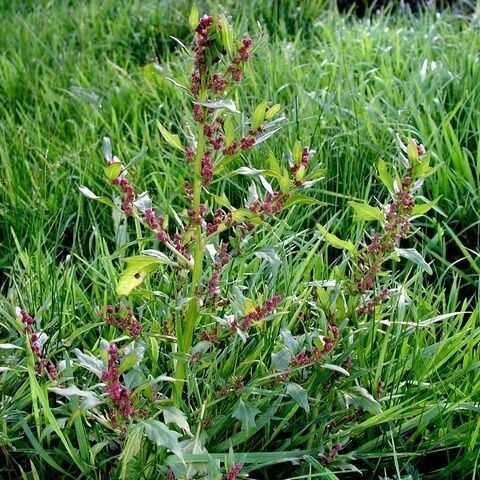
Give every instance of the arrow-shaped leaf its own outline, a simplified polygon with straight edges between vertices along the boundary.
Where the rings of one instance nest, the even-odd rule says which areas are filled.
[[[179,150],[184,151],[184,147],[183,147],[179,138],[178,135],[170,133],[158,120],[157,122],[157,126],[166,142],[173,147]]]

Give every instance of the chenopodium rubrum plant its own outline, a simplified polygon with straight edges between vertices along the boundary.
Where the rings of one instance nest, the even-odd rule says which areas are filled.
[[[227,271],[248,241],[274,217],[293,204],[314,201],[299,192],[321,180],[325,171],[311,161],[314,151],[296,141],[285,167],[269,152],[267,169],[259,170],[244,166],[229,172],[229,166],[281,129],[280,105],[261,102],[249,117],[241,113],[232,98],[238,97],[238,88],[255,46],[250,38],[238,39],[225,15],[200,17],[195,7],[188,20],[196,33],[192,54],[193,69],[188,87],[182,87],[191,101],[191,123],[182,136],[158,122],[161,137],[190,165],[190,176],[182,183],[190,208],[175,215],[178,228],[173,230],[167,214],[159,212],[145,192],[137,195],[128,166],[113,154],[110,139],[104,138],[105,175],[120,191],[120,210],[153,234],[160,246],[125,259],[126,269],[120,274],[115,292],[120,299],[102,307],[100,314],[107,324],[123,334],[113,341],[100,340],[100,357],[74,350],[80,364],[100,377],[103,394],[82,392],[84,407],[96,410],[97,419],[127,438],[121,471],[125,474],[132,448],[144,434],[164,450],[156,460],[157,466],[168,462],[167,478],[189,478],[208,470],[209,478],[235,479],[242,470],[242,462],[229,455],[222,474],[218,458],[207,467],[189,464],[182,459],[187,452],[205,456],[209,435],[218,435],[212,446],[219,452],[246,441],[279,412],[283,402],[294,402],[308,414],[310,410],[308,393],[324,376],[347,377],[352,358],[340,352],[335,360],[342,366],[327,363],[342,341],[342,331],[351,319],[358,323],[363,316],[379,310],[395,289],[383,284],[386,262],[402,256],[429,268],[417,251],[399,248],[399,241],[409,235],[410,220],[432,206],[414,204],[414,196],[424,176],[432,172],[427,155],[412,139],[406,147],[408,158],[403,155],[407,175],[390,178],[385,163],[379,163],[380,177],[394,198],[383,208],[350,203],[361,220],[378,220],[381,226],[360,248],[331,234],[319,224],[320,235],[333,246],[347,251],[345,268],[334,269],[334,289],[329,291],[329,282],[313,281],[313,302],[305,302],[305,308],[321,313],[322,323],[304,331],[276,320],[282,307],[286,316],[296,301],[284,299],[265,284],[261,297],[248,299]],[[293,460],[315,451],[324,465],[334,463],[347,440],[342,427],[365,410],[376,410],[380,404],[359,384],[343,393],[344,404],[359,408],[339,422],[317,431],[312,421],[307,452],[296,451]],[[142,323],[125,297],[132,296],[147,276],[164,267],[173,270],[170,302],[159,329],[142,332]],[[249,342],[249,334],[271,320],[277,324],[271,347],[271,363],[248,389],[249,364],[242,370],[245,374],[222,378],[240,359],[223,354],[230,342],[238,342],[255,353],[254,362],[266,363],[263,347]],[[237,174],[255,177],[243,206],[233,207],[225,194],[214,194],[215,180]],[[199,393],[196,368],[207,350],[214,352],[216,378],[205,399]],[[155,378],[140,368],[147,348],[154,360],[159,361],[159,341],[168,357],[163,374]],[[222,425],[215,426],[217,404],[232,396],[235,403],[229,416],[241,423],[241,436],[222,415]],[[257,425],[255,419],[261,411],[242,394],[257,391],[262,387],[268,388],[268,408]],[[114,203],[81,186],[82,193],[114,207]],[[322,375],[308,375],[319,365],[324,367]],[[61,388],[53,389],[58,394],[70,394]],[[317,394],[317,414],[322,402]],[[164,461],[167,451],[174,454]],[[203,380],[209,370],[202,369]],[[334,382],[328,379],[326,389]]]
[[[182,184],[190,208],[174,215],[181,226],[174,231],[167,216],[154,207],[147,193],[137,193],[130,177],[129,167],[113,154],[110,139],[106,137],[103,142],[106,176],[122,195],[118,206],[125,216],[131,217],[153,235],[160,245],[159,249],[149,249],[125,259],[126,269],[120,274],[115,293],[122,298],[132,295],[148,275],[166,266],[176,271],[171,305],[176,306],[162,325],[162,338],[171,346],[172,370],[173,386],[161,392],[152,386],[162,380],[147,379],[132,390],[132,382],[125,375],[140,363],[146,349],[141,337],[153,332],[142,332],[142,326],[129,303],[122,300],[103,306],[100,313],[107,324],[125,333],[130,342],[122,348],[120,341],[100,343],[101,361],[78,350],[74,351],[81,365],[97,373],[103,384],[104,397],[109,405],[104,418],[124,436],[137,420],[149,438],[180,457],[182,451],[178,444],[179,435],[165,425],[172,422],[184,433],[190,433],[187,418],[192,404],[198,409],[195,393],[186,389],[192,369],[208,346],[219,346],[234,339],[246,343],[251,327],[273,317],[283,298],[273,291],[253,300],[243,296],[240,289],[221,281],[225,271],[248,238],[278,213],[294,204],[316,201],[299,193],[324,178],[324,170],[311,162],[314,151],[297,141],[289,154],[289,164],[283,167],[270,152],[268,169],[258,170],[245,166],[229,171],[230,165],[280,130],[285,119],[279,104],[259,103],[250,117],[241,113],[232,98],[236,96],[254,47],[251,38],[237,38],[225,15],[198,17],[198,10],[193,8],[189,21],[196,34],[192,53],[193,69],[188,87],[183,87],[191,102],[191,121],[183,138],[158,121],[158,130],[165,141],[190,167],[190,175]],[[214,180],[236,174],[257,178],[249,189],[243,206],[234,208],[224,193],[217,195],[213,193]],[[220,381],[213,402],[245,388],[241,377]],[[245,427],[252,419],[253,407],[241,401],[233,414]],[[95,195],[87,187],[80,187],[81,192],[88,197],[115,206],[110,200]],[[232,461],[225,478],[236,478],[241,466]],[[211,415],[203,410],[201,427],[211,423]],[[150,418],[163,411],[165,423]],[[152,339],[149,347],[158,351],[157,339]]]

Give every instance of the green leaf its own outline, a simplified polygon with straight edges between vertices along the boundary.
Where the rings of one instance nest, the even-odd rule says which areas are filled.
[[[224,47],[230,56],[234,56],[234,46],[233,29],[231,25],[229,24],[227,19],[223,13],[218,16],[219,23],[221,26],[221,34],[223,47]]]
[[[91,190],[86,187],[80,185],[79,190],[84,196],[85,196],[90,199],[98,201],[102,203],[106,204],[114,209],[114,205],[112,201],[106,197],[102,196],[98,196],[91,191]]]
[[[253,120],[252,124],[253,128],[254,129],[258,128],[263,122],[265,118],[265,111],[267,106],[267,102],[263,101],[256,107],[253,113]]]
[[[379,178],[386,187],[391,194],[395,193],[394,192],[394,181],[388,171],[387,166],[384,160],[380,159],[377,166],[378,170],[378,176]]]
[[[384,221],[384,215],[378,207],[374,207],[367,204],[364,204],[352,201],[349,201],[348,204],[350,206],[354,209],[356,216],[361,220],[371,221],[373,220]]]
[[[247,431],[251,429],[255,428],[255,417],[261,412],[258,408],[248,402],[244,401],[240,398],[232,414],[233,418],[234,418],[240,421],[242,425],[242,429]]]
[[[319,200],[306,195],[293,195],[288,198],[284,205],[284,208],[287,208],[293,205],[300,204],[311,205],[315,204],[316,205],[327,205],[323,202]]]
[[[188,19],[188,22],[191,29],[195,31],[198,26],[199,22],[199,9],[197,5],[193,5],[190,12]]]
[[[226,208],[231,209],[232,207],[228,198],[224,192],[222,192],[222,195],[218,196],[219,195],[210,194],[212,198],[216,201],[216,203]]]
[[[224,136],[225,140],[225,145],[228,147],[234,141],[235,137],[235,127],[233,117],[233,115],[229,114],[227,116],[223,125]]]
[[[348,408],[351,404],[353,406],[362,408],[372,414],[377,414],[382,412],[381,405],[375,399],[365,388],[357,386],[358,387],[353,387],[344,393],[346,402]]]
[[[133,428],[129,430],[126,441],[123,447],[122,452],[119,458],[121,462],[121,478],[122,480],[127,478],[127,468],[128,464],[137,454],[140,450],[142,445],[142,441],[144,432],[144,426],[140,424],[136,424]]]
[[[121,274],[117,283],[116,292],[117,295],[129,295],[132,290],[140,285],[147,275],[157,270],[160,264],[167,263],[159,257],[157,257],[142,255],[130,257],[125,259],[127,267]]]
[[[270,170],[271,170],[276,174],[281,177],[282,175],[282,170],[279,163],[277,159],[272,151],[268,151],[268,158]]]
[[[171,424],[175,425],[183,430],[186,434],[192,435],[190,429],[186,416],[181,410],[172,406],[168,406],[170,407],[165,407],[162,411],[164,418],[165,424]]]
[[[413,248],[403,249],[399,248],[395,248],[395,251],[399,256],[404,258],[419,266],[424,269],[430,276],[433,272],[429,265],[422,256],[417,250]]]
[[[111,181],[115,180],[121,173],[124,168],[124,166],[122,162],[114,162],[104,167],[104,171],[108,179]]]
[[[166,142],[173,147],[179,150],[184,151],[184,148],[181,143],[179,137],[175,134],[171,134],[157,119],[157,126]]]
[[[165,424],[157,420],[149,419],[141,422],[145,427],[145,434],[149,439],[160,447],[164,447],[182,459],[182,451],[178,441],[181,436],[179,433],[169,429]]]
[[[253,213],[248,209],[244,208],[240,208],[232,212],[232,221],[240,223],[250,219],[254,217],[258,217],[258,215]]]
[[[296,141],[293,148],[292,153],[293,160],[295,164],[298,164],[301,160],[302,158],[303,148],[300,142],[298,141]]]
[[[292,359],[292,353],[286,348],[284,347],[276,353],[272,353],[271,358],[273,367],[278,371],[282,372],[287,370],[289,366]]]
[[[265,114],[265,120],[270,120],[280,111],[281,107],[281,105],[279,104],[275,104],[268,109]]]
[[[285,193],[289,193],[291,188],[291,180],[288,172],[284,167],[282,176],[279,180],[279,184],[281,192],[285,194]]]
[[[330,233],[322,225],[318,224],[316,226],[319,231],[320,231],[327,242],[333,247],[347,250],[353,253],[356,252],[355,246],[350,240],[346,241],[342,240],[335,235]]]
[[[438,203],[439,199],[437,198],[438,199],[422,204],[417,204],[413,207],[412,212],[412,216],[422,215],[429,211],[432,208]]]
[[[307,392],[304,388],[297,384],[292,382],[287,384],[286,389],[286,394],[290,396],[300,407],[304,409],[307,414],[309,413],[310,409],[308,402],[308,396]]]
[[[100,378],[105,367],[102,361],[92,355],[82,353],[78,348],[74,348],[73,352],[76,356],[78,360],[80,365],[95,374]]]
[[[324,363],[320,365],[323,368],[330,370],[332,370],[348,377],[350,374],[347,370],[342,367],[332,364],[328,364]]]
[[[408,158],[413,165],[417,164],[419,160],[419,155],[417,146],[417,142],[414,139],[410,138],[408,139],[407,150],[407,154]]]
[[[137,362],[138,358],[137,352],[133,351],[132,351],[122,359],[118,368],[118,371],[120,374],[128,370],[134,366]]]

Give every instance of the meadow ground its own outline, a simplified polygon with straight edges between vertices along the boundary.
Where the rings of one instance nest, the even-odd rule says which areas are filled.
[[[281,134],[251,152],[247,162],[252,168],[264,169],[269,149],[280,159],[296,139],[318,151],[315,158],[326,170],[325,181],[314,186],[308,194],[322,204],[296,205],[253,241],[263,254],[246,258],[228,273],[232,280],[243,277],[251,290],[264,277],[286,298],[302,298],[312,280],[328,279],[333,266],[341,263],[341,253],[310,233],[319,222],[340,237],[359,242],[368,224],[353,219],[347,202],[384,200],[386,192],[375,174],[379,158],[391,163],[396,156],[395,135],[415,137],[430,151],[439,170],[426,180],[421,194],[439,203],[414,223],[419,232],[404,244],[416,248],[431,265],[431,275],[411,264],[393,265],[402,294],[385,317],[357,325],[346,348],[355,361],[356,373],[339,385],[339,393],[355,384],[366,386],[382,409],[345,420],[349,410],[335,407],[336,390],[308,384],[308,396],[314,406],[307,416],[294,401],[269,414],[270,398],[259,395],[254,408],[258,409],[255,431],[245,433],[230,421],[234,403],[218,406],[207,449],[219,458],[230,452],[256,452],[241,458],[253,478],[356,478],[351,465],[364,472],[364,478],[477,478],[480,467],[480,325],[478,308],[480,181],[480,17],[451,12],[408,14],[379,13],[363,20],[340,16],[320,2],[222,1],[237,30],[255,38],[255,54],[239,96],[245,110],[266,99],[281,103],[288,120]],[[139,191],[148,190],[161,209],[186,205],[180,184],[189,166],[163,142],[155,122],[184,124],[188,101],[166,77],[186,82],[190,67],[173,35],[188,45],[193,37],[186,21],[190,2],[108,0],[100,2],[0,2],[0,395],[0,478],[44,478],[53,471],[65,478],[160,478],[154,462],[166,454],[145,443],[139,453],[125,454],[124,439],[97,422],[75,402],[46,394],[49,380],[36,378],[27,368],[24,336],[13,310],[22,305],[35,315],[49,339],[46,349],[51,357],[69,363],[74,348],[90,351],[105,331],[96,309],[113,299],[119,258],[147,246],[147,238],[137,239],[135,225],[124,232],[108,207],[80,196],[78,186],[85,185],[99,195],[111,196],[112,189],[102,177],[101,137],[109,135],[119,158],[130,159],[145,148],[145,154],[135,165],[134,179]],[[272,322],[227,370],[206,373],[205,385],[222,375],[232,377],[262,352],[272,353],[281,323]],[[168,279],[161,278],[146,284],[162,292],[145,305],[144,331],[154,331],[168,302]],[[327,453],[334,443],[328,432],[334,418],[339,424],[344,449],[332,464],[320,460],[316,432],[322,431]],[[215,191],[241,203],[249,186],[248,178],[227,177],[214,185]],[[170,352],[161,342],[151,373],[159,376]],[[300,464],[276,465],[290,456],[302,456]],[[217,2],[204,2],[204,11],[218,11]],[[305,312],[297,312],[294,319],[303,322]]]

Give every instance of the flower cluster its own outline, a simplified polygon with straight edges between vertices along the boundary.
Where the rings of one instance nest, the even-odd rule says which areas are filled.
[[[227,27],[219,22],[214,22],[214,19],[208,15],[204,15],[200,20],[196,29],[197,37],[193,50],[195,55],[194,70],[191,76],[191,91],[194,96],[198,96],[202,83],[202,75],[208,72],[208,67],[209,63],[216,64],[220,62],[221,58],[226,56],[227,52],[223,46],[220,51],[214,41],[215,34],[219,35],[221,29]],[[242,64],[248,61],[251,57],[250,48],[253,41],[249,38],[245,38],[240,42],[235,44],[237,51],[227,68],[225,73],[216,72],[208,77],[205,82],[206,87],[215,94],[218,94],[225,90],[230,82],[239,82],[243,76]]]
[[[251,212],[260,214],[262,216],[270,216],[275,214],[281,211],[289,197],[288,193],[283,193],[280,191],[275,191],[272,193],[268,193],[263,201],[259,200],[254,201],[249,207]]]
[[[216,398],[219,399],[224,397],[232,393],[239,392],[244,389],[245,386],[243,376],[235,376],[231,382],[226,384],[226,385],[216,392]]]
[[[248,331],[252,323],[252,322],[261,320],[267,315],[271,313],[279,304],[282,298],[280,295],[275,295],[267,300],[264,306],[258,306],[253,310],[249,312],[242,318],[241,322],[235,319],[232,321],[231,326],[232,330],[239,328],[244,331]]]
[[[214,344],[215,343],[217,342],[217,332],[216,328],[209,332],[203,330],[200,335],[200,340],[203,341],[209,342]]]
[[[213,164],[212,155],[210,151],[207,151],[203,154],[201,162],[201,173],[203,180],[203,185],[207,185],[212,181],[213,177],[213,168],[214,168]]]
[[[370,241],[366,246],[360,259],[359,266],[361,273],[356,285],[357,290],[362,293],[372,289],[375,283],[375,278],[380,272],[382,263],[394,250],[401,240],[407,237],[411,226],[410,219],[415,202],[412,192],[413,182],[410,172],[412,171],[412,166],[408,167],[409,174],[402,178],[401,182],[401,186],[395,194],[392,202],[385,206],[384,213],[385,217],[385,221],[382,232],[376,232],[371,236]],[[371,306],[366,309],[371,311],[375,306],[375,299]],[[362,309],[361,313],[369,313]],[[379,297],[380,302],[383,299]]]
[[[252,40],[249,38],[244,38],[241,42],[238,48],[238,55],[234,56],[232,60],[232,64],[227,67],[227,71],[231,76],[232,81],[237,82],[241,80],[243,73],[241,66],[241,64],[248,61],[251,56],[250,52],[250,48],[252,44]]]
[[[227,473],[223,475],[221,480],[236,480],[242,469],[242,465],[238,463],[235,463],[230,469]]]
[[[201,225],[205,216],[206,212],[206,205],[202,203],[201,203],[197,209],[192,208],[187,211],[187,214],[189,218],[192,223],[197,225]]]
[[[116,413],[119,413],[123,417],[135,416],[137,413],[132,404],[129,391],[120,381],[120,374],[117,367],[118,359],[118,348],[115,344],[111,344],[108,349],[108,369],[102,372],[101,379],[105,384],[104,390],[113,403],[115,407],[116,412],[112,412],[112,420],[116,418]]]
[[[164,243],[170,242],[170,238],[168,234],[164,229],[165,217],[161,215],[156,215],[152,208],[146,208],[143,213],[143,223],[151,229],[155,234],[158,240]]]
[[[303,348],[296,356],[295,354],[290,363],[290,367],[301,367],[321,362],[326,354],[333,350],[340,336],[340,331],[335,324],[330,325],[328,333],[322,337],[323,348],[321,348],[314,346],[309,356]]]
[[[123,193],[123,198],[121,208],[127,215],[133,215],[134,212],[133,203],[135,199],[135,194],[134,187],[130,184],[125,175],[122,174],[113,180],[113,184],[119,186]]]
[[[118,305],[114,306],[107,304],[101,312],[101,316],[104,316],[107,324],[123,330],[128,330],[132,337],[137,337],[141,335],[142,330],[142,326],[136,319],[133,314],[133,311],[130,305]]]
[[[338,455],[343,449],[343,445],[339,444],[335,444],[331,449],[324,457],[322,463],[326,465],[330,464],[331,463],[336,459]]]
[[[203,127],[205,136],[210,144],[214,150],[221,150],[224,140],[222,133],[222,117],[217,117],[214,123],[205,123]]]
[[[213,302],[217,298],[219,291],[218,287],[221,269],[229,262],[228,246],[226,243],[222,242],[220,244],[220,250],[216,258],[214,265],[214,270],[208,284],[208,289],[210,296]]]
[[[309,164],[311,158],[314,152],[307,147],[304,147],[301,156],[300,161],[296,163],[292,166],[290,170],[294,178],[295,183],[300,185],[304,176],[306,170]]]
[[[32,327],[35,322],[34,318],[24,309],[18,311],[24,326],[24,331],[28,336],[29,343],[33,353],[37,357],[37,361],[35,368],[38,374],[42,373],[42,370],[46,368],[50,376],[54,380],[58,378],[58,373],[54,363],[48,363],[42,352],[42,347],[40,341],[40,334],[34,333]]]
[[[377,306],[381,305],[383,301],[384,301],[390,297],[390,293],[388,289],[384,288],[381,292],[374,297],[358,307],[356,310],[356,314],[369,314],[373,312]]]

